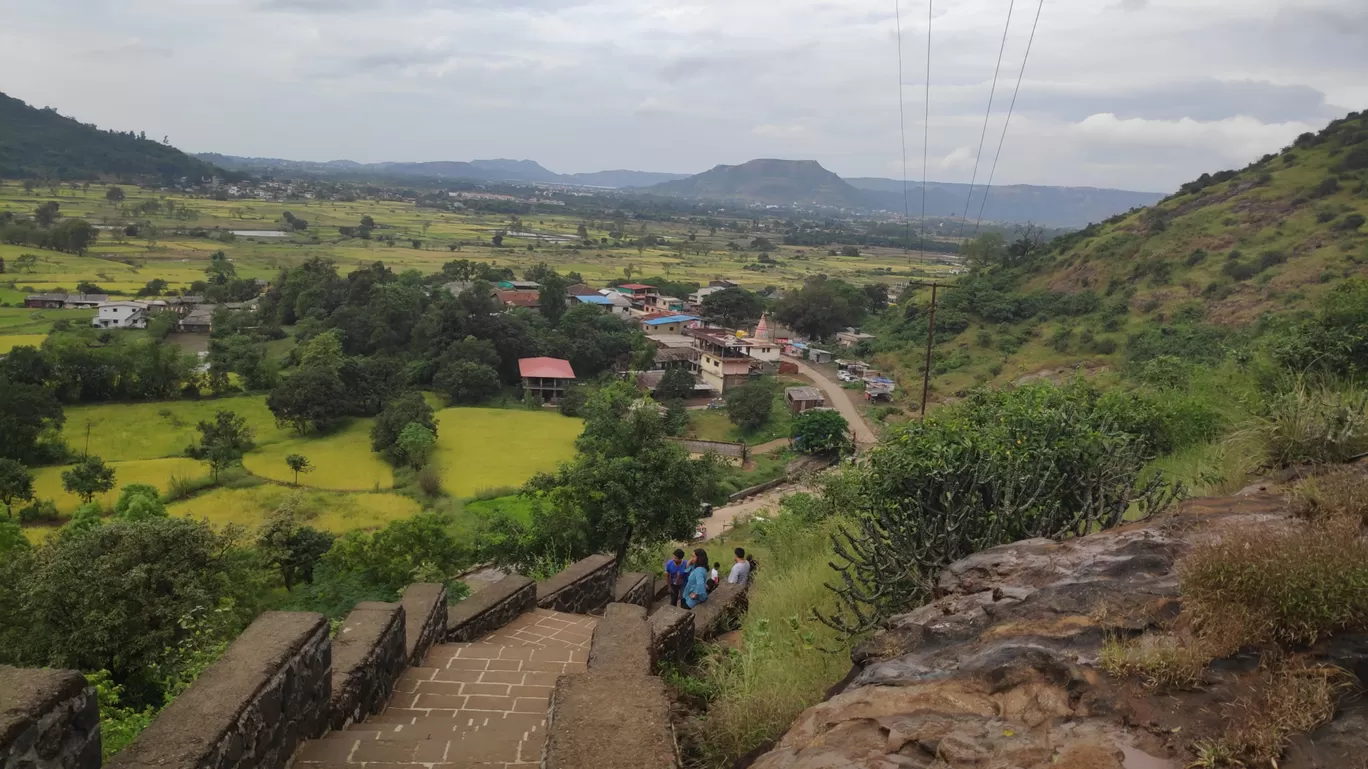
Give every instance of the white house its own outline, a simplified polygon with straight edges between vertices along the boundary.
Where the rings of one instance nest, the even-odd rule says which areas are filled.
[[[99,304],[97,308],[97,314],[92,320],[92,325],[99,328],[112,329],[145,329],[150,315],[166,307],[166,303],[159,301],[112,301]]]
[[[598,293],[603,296],[607,297],[611,305],[611,313],[621,318],[627,319],[631,317],[632,313],[632,306],[629,298],[616,290],[612,289],[601,289]]]

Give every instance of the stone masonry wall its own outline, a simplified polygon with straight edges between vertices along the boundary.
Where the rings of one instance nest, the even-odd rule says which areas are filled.
[[[0,767],[21,769],[97,769],[102,761],[98,710],[95,693],[80,673],[69,670],[28,669],[0,666]]]
[[[321,614],[297,612],[267,612],[261,615],[190,688],[175,699],[130,745],[117,754],[107,766],[124,769],[284,769],[301,741],[320,736],[326,728],[330,695],[331,657],[328,620]]]
[[[427,583],[418,583],[408,586],[402,594],[400,602],[404,608],[406,628],[406,654],[409,666],[421,666],[429,648],[442,640],[446,633],[447,619],[447,595],[444,585]]]
[[[656,660],[682,662],[686,660],[693,647],[695,640],[695,625],[693,613],[675,606],[663,606],[650,616],[653,638],[653,653]]]
[[[617,603],[633,604],[649,608],[652,602],[653,580],[651,576],[642,572],[627,572],[620,575],[616,582],[613,601]]]
[[[537,601],[537,584],[526,576],[511,574],[481,590],[449,608],[446,624],[446,642],[468,642],[476,640],[504,626],[525,612],[535,608]]]
[[[405,609],[398,603],[365,602],[357,605],[346,617],[332,641],[332,687],[328,719],[330,729],[339,730],[368,716],[382,711],[390,699],[397,681],[407,666]]]
[[[724,582],[711,593],[706,601],[690,610],[694,616],[696,640],[707,640],[733,629],[739,624],[740,618],[745,612],[748,606],[748,585],[729,584]]]
[[[666,688],[660,678],[651,674],[651,631],[642,606],[615,603],[608,605],[596,627],[586,673],[560,676],[551,698],[547,742],[542,759],[542,769],[675,769],[679,764]]]
[[[539,608],[578,614],[590,614],[601,610],[612,600],[617,578],[615,557],[607,555],[594,555],[573,564],[558,574],[537,584],[537,604]]]

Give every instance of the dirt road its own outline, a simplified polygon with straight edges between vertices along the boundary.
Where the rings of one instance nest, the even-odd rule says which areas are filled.
[[[820,370],[801,360],[785,356],[783,360],[795,364],[802,375],[812,380],[824,394],[828,405],[834,408],[846,418],[855,435],[855,441],[858,446],[868,446],[877,442],[877,437],[854,404],[850,391],[844,390],[837,381],[830,378]]]
[[[785,484],[771,490],[734,504],[715,509],[712,517],[699,519],[706,532],[705,539],[711,539],[718,536],[731,527],[737,518],[746,515],[752,515],[760,511],[777,507],[778,502],[783,496],[804,490],[801,486],[794,484]]]

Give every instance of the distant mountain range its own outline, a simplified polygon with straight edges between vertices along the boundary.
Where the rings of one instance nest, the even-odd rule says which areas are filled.
[[[534,161],[501,159],[462,161],[358,163],[351,161],[314,162],[204,154],[199,158],[225,168],[251,173],[333,175],[401,180],[454,180],[562,184],[621,189],[678,197],[789,206],[824,206],[853,210],[903,212],[903,182],[892,179],[862,177],[843,179],[815,161],[760,159],[734,166],[720,165],[696,175],[620,170],[570,174],[556,174]],[[1079,227],[1160,200],[1163,194],[1098,188],[1011,185],[994,187],[982,214],[986,220],[1013,223],[1033,222],[1053,227]],[[927,216],[954,217],[965,215],[966,202],[970,218],[976,219],[986,191],[981,185],[974,188],[972,200],[966,200],[970,185],[929,181],[926,191]],[[907,208],[914,217],[922,213],[920,182],[907,182]]]
[[[154,178],[168,180],[187,178],[195,181],[224,173],[205,161],[190,156],[166,144],[125,132],[106,131],[59,114],[55,109],[34,107],[0,92],[0,178],[29,178],[75,180]]]
[[[298,161],[275,158],[238,157],[211,153],[201,153],[198,157],[226,168],[253,173],[298,173],[320,175],[361,175],[399,179],[456,180],[566,184],[591,187],[618,188],[641,188],[667,181],[687,178],[688,174],[678,174],[621,170],[612,170],[589,173],[557,174],[530,160],[497,159],[465,161],[385,162],[364,164],[348,160],[321,162]]]

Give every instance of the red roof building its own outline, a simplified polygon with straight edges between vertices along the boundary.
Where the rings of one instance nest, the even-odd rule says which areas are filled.
[[[539,307],[539,291],[533,290],[500,290],[494,292],[497,300],[506,308],[512,307],[535,308]]]
[[[576,377],[568,360],[542,357],[519,359],[519,368],[523,383],[524,397],[533,397],[544,403],[556,403],[573,384]]]

